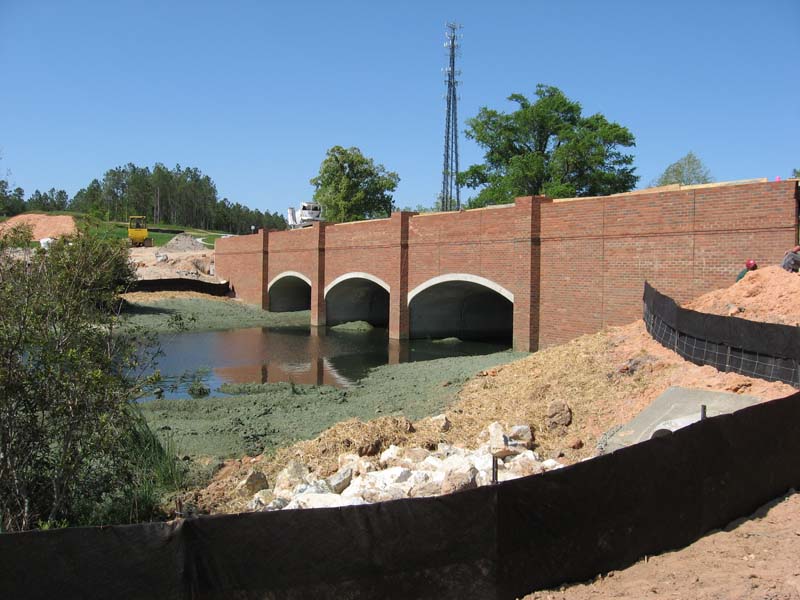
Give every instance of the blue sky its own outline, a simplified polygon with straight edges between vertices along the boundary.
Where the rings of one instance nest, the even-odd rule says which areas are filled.
[[[0,0],[0,169],[27,192],[58,187],[72,194],[109,168],[126,163],[195,166],[213,178],[221,195],[255,208],[282,212],[313,194],[308,180],[316,174],[326,149],[334,145],[355,146],[402,177],[394,199],[397,206],[431,205],[441,184],[444,117],[445,22],[455,20],[463,25],[459,127],[482,106],[510,110],[506,97],[516,91],[531,97],[538,82],[559,86],[571,98],[581,102],[586,114],[597,112],[628,127],[637,138],[636,165],[642,187],[690,149],[700,156],[717,180],[788,176],[800,161],[800,0],[673,0],[669,2],[572,0],[479,2],[463,1],[205,2]],[[481,161],[481,150],[461,134],[461,168]]]

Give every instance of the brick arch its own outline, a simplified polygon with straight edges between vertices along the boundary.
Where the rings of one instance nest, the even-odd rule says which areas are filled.
[[[420,293],[431,287],[442,283],[460,281],[478,284],[483,286],[499,294],[511,302],[514,303],[514,294],[504,287],[486,278],[475,275],[463,273],[451,273],[434,277],[417,286],[408,293],[407,303],[410,305],[413,298]]]
[[[327,296],[330,290],[338,284],[350,279],[364,279],[372,282],[378,285],[390,293],[391,293],[390,285],[383,280],[371,274],[364,272],[350,272],[341,275],[332,280],[324,289],[324,296]]]
[[[268,284],[267,288],[268,290],[279,280],[286,277],[294,277],[300,279],[312,287],[312,282],[310,278],[303,274],[299,272],[295,271],[285,271],[272,278]]]

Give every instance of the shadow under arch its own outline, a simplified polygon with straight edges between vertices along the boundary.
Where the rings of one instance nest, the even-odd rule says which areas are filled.
[[[409,334],[412,339],[457,337],[462,340],[493,342],[511,345],[513,338],[513,293],[490,280],[470,274],[450,274],[431,279],[409,292]]]
[[[389,319],[389,300],[390,288],[384,281],[370,274],[358,272],[345,274],[333,280],[324,290],[327,326],[332,326],[346,322],[359,321],[365,321],[376,327],[388,327]]]
[[[284,312],[309,310],[311,305],[311,280],[300,272],[288,271],[278,275],[268,284],[269,306],[270,312]]]

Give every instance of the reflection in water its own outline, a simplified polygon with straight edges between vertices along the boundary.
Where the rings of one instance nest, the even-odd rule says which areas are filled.
[[[506,349],[503,345],[474,342],[443,343],[426,340],[401,341],[389,340],[386,328],[363,333],[347,333],[312,327],[308,328],[253,328],[224,331],[170,334],[159,338],[164,352],[158,365],[167,387],[172,386],[166,397],[186,397],[187,381],[181,381],[182,375],[202,372],[196,376],[210,387],[214,396],[222,383],[243,383],[292,382],[300,384],[324,384],[339,387],[346,387],[365,377],[369,370],[380,365],[446,357],[486,354]]]

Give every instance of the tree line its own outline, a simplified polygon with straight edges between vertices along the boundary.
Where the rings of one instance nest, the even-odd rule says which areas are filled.
[[[270,229],[286,229],[286,219],[280,214],[251,208],[225,198],[220,199],[213,180],[196,168],[177,165],[171,170],[159,162],[152,168],[129,164],[107,170],[102,179],[94,179],[70,199],[66,191],[53,189],[43,193],[37,190],[26,199],[22,187],[11,190],[7,180],[0,178],[0,215],[11,216],[27,211],[62,211],[67,210],[86,213],[105,221],[126,221],[130,215],[145,215],[151,223],[176,225],[237,233],[249,233],[252,227]]]

